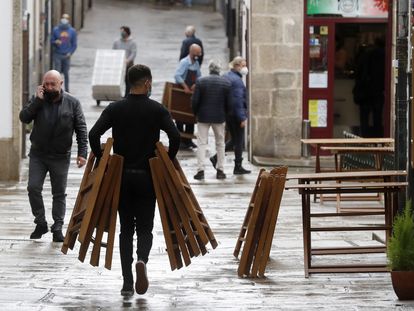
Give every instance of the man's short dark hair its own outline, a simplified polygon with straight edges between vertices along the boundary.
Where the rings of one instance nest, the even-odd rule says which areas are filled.
[[[144,84],[146,80],[152,80],[152,76],[150,68],[144,65],[141,64],[137,64],[129,68],[128,73],[128,80],[131,86],[138,86]]]
[[[129,37],[131,35],[131,31],[129,27],[127,26],[121,26],[120,28],[126,32]]]

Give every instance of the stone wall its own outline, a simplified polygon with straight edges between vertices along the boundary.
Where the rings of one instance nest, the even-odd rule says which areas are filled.
[[[303,14],[304,5],[303,0],[294,1],[290,0],[261,0],[251,2],[251,51],[250,64],[251,68],[250,99],[251,144],[253,156],[294,157],[300,157],[300,147],[302,112],[302,100]]]
[[[13,117],[12,126],[12,138],[0,139],[0,164],[0,180],[19,180],[20,172],[21,147],[22,135],[21,124],[18,117],[19,112],[21,108],[22,96],[22,79],[21,75],[22,67],[22,44],[21,13],[21,5],[20,1],[13,1],[13,40],[12,44],[13,54],[13,64],[12,83],[13,87],[12,94],[11,103],[4,103],[7,104],[11,104]]]

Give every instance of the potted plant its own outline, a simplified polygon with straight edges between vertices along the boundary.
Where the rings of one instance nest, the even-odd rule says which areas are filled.
[[[400,300],[414,300],[414,220],[411,208],[411,202],[408,200],[403,212],[395,217],[393,227],[393,234],[389,242],[387,251],[389,264],[391,271],[391,277],[394,290]]]

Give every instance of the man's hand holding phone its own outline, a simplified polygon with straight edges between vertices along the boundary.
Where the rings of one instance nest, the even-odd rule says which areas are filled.
[[[36,96],[37,97],[41,99],[44,99],[44,87],[45,86],[41,85],[37,87]]]

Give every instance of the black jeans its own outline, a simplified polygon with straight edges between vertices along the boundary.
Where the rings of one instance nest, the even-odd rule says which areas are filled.
[[[383,106],[381,102],[376,102],[371,105],[360,105],[360,119],[361,137],[383,137]],[[370,116],[372,112],[373,126],[372,131],[369,124]]]
[[[155,195],[152,182],[151,173],[145,170],[124,169],[122,180],[121,188],[119,209],[120,225],[120,233],[119,237],[121,264],[124,282],[132,284],[133,278],[131,266],[133,262],[133,239],[135,230],[137,234],[137,252],[138,259],[147,263],[149,254],[152,246],[153,234],[152,236],[154,214],[155,210]]]
[[[62,230],[66,209],[66,194],[67,178],[70,161],[70,157],[56,158],[45,156],[39,156],[30,154],[29,166],[28,185],[27,189],[32,212],[35,217],[34,223],[39,224],[47,224],[45,216],[45,209],[42,194],[43,186],[47,172],[49,173],[51,184],[51,189],[53,198],[52,205],[52,215],[54,222],[53,226],[51,228],[52,231]]]
[[[226,120],[226,124],[230,132],[231,136],[231,141],[233,145],[235,157],[235,164],[237,165],[241,165],[243,159],[242,157],[243,147],[244,143],[245,129],[240,127],[240,121],[239,121],[234,117],[228,117]]]

